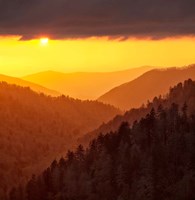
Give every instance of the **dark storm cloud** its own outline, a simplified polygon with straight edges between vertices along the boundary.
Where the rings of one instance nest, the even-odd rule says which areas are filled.
[[[195,0],[0,0],[0,34],[5,34],[22,35],[24,39],[29,39],[39,36],[37,35],[47,34],[54,38],[77,38],[95,36],[108,36],[112,38],[119,37],[123,38],[134,37],[148,37],[153,39],[157,39],[171,36],[194,35],[195,33]]]

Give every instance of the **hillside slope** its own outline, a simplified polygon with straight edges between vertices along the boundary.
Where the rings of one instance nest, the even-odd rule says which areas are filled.
[[[60,92],[63,94],[68,95],[74,98],[85,99],[83,100],[90,99],[96,99],[107,91],[116,86],[126,82],[134,79],[139,76],[145,72],[154,68],[154,67],[145,66],[145,67],[136,68],[128,70],[123,71],[111,72],[106,72],[98,73],[92,72],[86,73],[88,72],[68,73],[63,73],[52,71],[48,71],[30,75],[28,76],[22,77],[22,79],[36,83]]]
[[[184,84],[180,83],[170,89],[169,93],[163,98],[159,97],[159,98],[156,97],[150,102],[145,106],[144,107],[136,108],[131,109],[128,111],[123,115],[118,115],[116,116],[111,120],[107,123],[103,123],[100,127],[85,135],[80,138],[79,137],[78,143],[87,144],[88,144],[90,140],[94,138],[100,133],[104,134],[111,131],[115,131],[120,127],[121,123],[125,121],[132,125],[136,120],[139,120],[147,114],[153,108],[158,109],[160,105],[166,108],[167,107],[171,106],[172,103],[177,103],[180,107],[181,108],[186,102],[188,106],[188,111],[189,115],[193,113],[195,113],[195,82],[190,79],[185,81],[184,80]]]
[[[134,80],[119,86],[111,90],[97,99],[99,101],[113,105],[123,110],[130,110],[128,109],[140,107],[143,103],[147,103],[147,100],[152,100],[153,96],[164,95],[169,89],[169,87],[190,78],[194,80],[195,80],[195,65],[190,65],[192,66],[181,68],[171,68],[159,70],[157,69],[147,72],[136,79]]]
[[[34,91],[39,93],[43,93],[47,95],[55,96],[59,96],[60,94],[60,93],[54,90],[49,89],[37,84],[27,81],[17,78],[13,77],[0,74],[0,82],[6,82],[10,84],[14,84],[17,85],[24,87],[29,87]]]
[[[89,131],[94,129],[104,122],[106,122],[120,112],[112,106],[102,104],[96,101],[85,101],[77,100],[63,96],[57,97],[51,97],[36,93],[29,89],[5,83],[0,83],[0,114],[1,118],[0,123],[0,178],[0,190],[9,188],[11,185],[21,183],[27,179],[33,173],[38,173],[53,159],[59,156],[68,148],[73,148],[78,137]]]

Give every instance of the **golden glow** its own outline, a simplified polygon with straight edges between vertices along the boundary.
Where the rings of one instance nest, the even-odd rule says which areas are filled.
[[[106,38],[96,38],[68,40],[45,40],[45,38],[35,40],[25,41],[19,41],[19,37],[2,37],[0,40],[0,73],[16,76],[22,76],[28,74],[35,73],[40,71],[51,70],[66,72],[85,71],[114,71],[137,67],[145,65],[160,66],[181,66],[195,63],[195,38],[187,38],[167,39],[154,41],[150,40],[141,40],[131,39],[120,42],[117,40],[109,40]],[[45,45],[49,41],[47,48],[43,48],[39,45],[42,40],[43,39]]]
[[[49,40],[49,38],[42,38],[40,39],[40,43],[42,46],[46,46],[48,44]]]

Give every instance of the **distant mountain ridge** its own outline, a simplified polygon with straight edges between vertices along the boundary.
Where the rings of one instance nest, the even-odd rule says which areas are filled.
[[[0,75],[0,82],[6,82],[10,84],[13,84],[24,87],[29,87],[34,91],[39,93],[43,93],[47,95],[56,96],[62,95],[60,93],[54,90],[49,89],[37,84],[27,81],[23,80],[19,78],[9,76],[1,74]]]
[[[164,95],[169,89],[169,87],[190,78],[194,80],[195,80],[195,65],[189,65],[191,66],[180,68],[155,69],[154,69],[145,73],[134,80],[131,81],[114,88],[98,98],[99,101],[109,104],[113,105],[123,110],[128,110],[132,108],[136,108],[141,106],[143,103],[147,103],[147,100],[152,100],[153,96]]]
[[[156,68],[149,66],[143,66],[145,67],[135,68],[127,70],[112,72],[82,72],[68,73],[64,73],[52,71],[46,71],[22,77],[22,79],[36,83],[60,92],[64,94],[74,98],[78,98],[84,100],[88,99],[92,100],[96,99],[107,91],[116,86],[126,82],[134,79],[142,74],[147,71]]]

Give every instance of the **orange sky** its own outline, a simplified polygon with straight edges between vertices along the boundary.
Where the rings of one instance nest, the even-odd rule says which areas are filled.
[[[139,40],[131,39],[120,42],[117,40],[108,40],[105,38],[96,38],[72,40],[50,40],[48,44],[42,46],[39,39],[28,41],[19,41],[19,37],[0,37],[0,73],[15,76],[21,76],[46,70],[52,70],[65,72],[86,71],[114,71],[137,67],[145,65],[162,66],[181,66],[195,63],[195,38],[182,38],[158,40]]]

